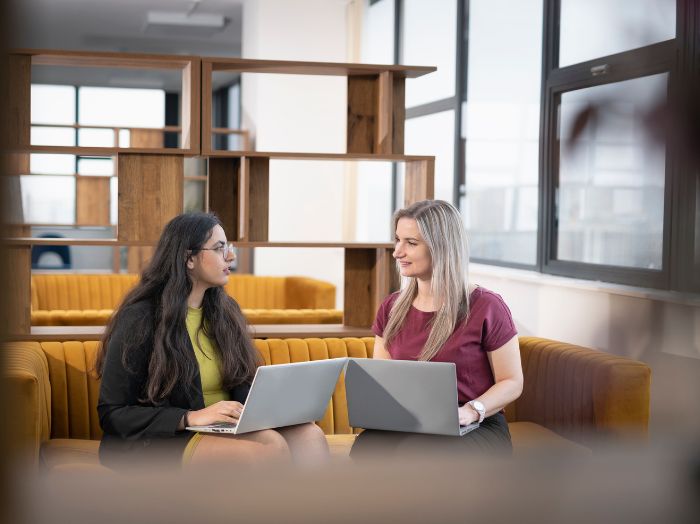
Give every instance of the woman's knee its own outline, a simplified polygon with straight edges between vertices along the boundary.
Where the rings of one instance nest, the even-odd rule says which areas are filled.
[[[310,422],[311,423],[302,424],[294,427],[295,431],[299,434],[299,436],[305,439],[312,440],[318,440],[325,439],[325,434],[321,428],[317,424]]]
[[[290,451],[286,440],[279,432],[271,429],[266,430],[262,430],[254,433],[254,440],[263,445],[268,450],[277,454],[284,455],[289,455]]]

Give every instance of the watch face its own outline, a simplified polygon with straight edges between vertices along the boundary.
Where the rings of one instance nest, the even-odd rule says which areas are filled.
[[[483,404],[479,401],[473,401],[473,407],[478,411],[485,411],[485,408]]]

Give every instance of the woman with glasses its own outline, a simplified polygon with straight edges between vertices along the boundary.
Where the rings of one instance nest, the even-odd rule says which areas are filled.
[[[185,427],[237,421],[259,362],[259,356],[247,331],[247,324],[239,306],[223,289],[228,280],[234,252],[217,217],[213,214],[189,213],[176,217],[165,226],[154,253],[138,284],[129,292],[107,326],[96,361],[96,371],[102,380],[99,393],[98,412],[103,435],[100,450],[101,463],[114,468],[158,460],[166,464],[201,464],[231,460],[246,463],[290,457],[299,462],[320,461],[329,455],[323,431],[313,423],[240,435],[203,434],[187,431]]]

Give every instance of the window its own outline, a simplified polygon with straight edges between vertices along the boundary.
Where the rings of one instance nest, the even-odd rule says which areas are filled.
[[[467,85],[463,100],[461,136],[464,141],[464,156],[465,186],[460,205],[469,234],[471,259],[481,262],[514,265],[534,268],[537,260],[539,136],[541,81],[542,0],[501,0],[496,4],[487,0],[472,0],[469,4],[468,32]]]
[[[460,206],[469,234],[472,261],[524,268],[563,276],[666,289],[700,291],[700,178],[696,136],[688,136],[698,118],[700,13],[692,1],[674,0],[447,0],[427,3],[416,0],[378,0],[367,9],[387,16],[393,6],[395,27],[394,50],[398,63],[439,66],[437,73],[406,83],[406,152],[436,155],[436,197],[451,200]],[[394,189],[400,189],[400,177],[394,177]],[[455,132],[450,136],[450,118]]]
[[[667,74],[660,74],[562,93],[559,107],[559,181],[557,197],[557,259],[588,263],[662,270],[665,162],[665,146],[654,142],[644,130],[644,120],[659,101],[666,98]],[[590,107],[597,108],[596,118],[586,126],[581,136],[574,140],[571,135],[575,116]]]
[[[562,67],[642,47],[674,38],[676,21],[675,0],[578,0],[560,0],[559,67]]]
[[[617,14],[623,9],[620,2],[593,2],[589,13],[576,18],[582,3],[574,0],[547,3],[546,27],[560,27],[559,32],[546,35],[545,92],[541,209],[542,239],[541,266],[545,272],[572,277],[594,279],[646,287],[670,288],[671,223],[669,210],[673,206],[670,170],[674,164],[667,153],[666,140],[659,127],[660,114],[667,105],[667,96],[674,83],[675,40],[657,41],[660,36],[669,36],[668,20],[675,21],[675,5],[666,1],[642,2],[656,7],[638,15],[651,21],[653,12],[657,12],[656,20],[666,20],[658,31],[648,33],[648,41],[657,42],[631,49],[647,41],[626,36],[626,26]],[[602,27],[616,38],[603,38],[597,26],[587,38],[573,38],[591,16],[600,18]],[[611,52],[618,52],[598,57],[592,53]]]
[[[462,89],[462,49],[457,43],[464,24],[464,3],[458,0],[441,0],[434,2],[424,2],[420,0],[395,0],[398,25],[396,45],[399,52],[397,56],[399,63],[410,65],[437,65],[435,73],[406,81],[405,153],[435,155],[435,197],[458,204],[457,164],[461,160],[457,155],[458,131],[461,116],[460,93]],[[400,181],[396,179],[395,190],[402,190]],[[402,201],[395,197],[396,207],[401,207]]]
[[[439,100],[450,98],[455,95],[456,60],[457,0],[433,0],[429,2],[422,0],[402,0],[402,18],[401,63],[409,65],[437,65],[437,72],[406,82],[406,107],[413,107]]]

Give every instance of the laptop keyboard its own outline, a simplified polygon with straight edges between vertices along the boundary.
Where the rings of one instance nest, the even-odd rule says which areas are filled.
[[[211,424],[210,427],[220,429],[233,429],[237,427],[237,423],[222,422],[220,423]]]

